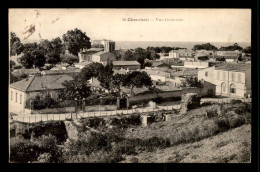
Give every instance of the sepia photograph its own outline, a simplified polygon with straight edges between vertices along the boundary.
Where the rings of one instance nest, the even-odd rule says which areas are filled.
[[[251,25],[252,13],[251,9],[208,8],[154,8],[129,8],[78,8],[8,8],[9,70],[8,105],[9,163],[251,163],[252,154],[251,147],[251,115],[252,111],[251,70]]]

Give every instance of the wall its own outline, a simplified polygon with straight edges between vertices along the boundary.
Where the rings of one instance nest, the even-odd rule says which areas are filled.
[[[85,106],[85,110],[86,112],[101,111],[109,111],[116,110],[117,109],[117,105],[94,105],[92,106]]]
[[[75,107],[64,107],[62,108],[53,108],[47,109],[35,110],[31,110],[31,114],[55,114],[64,113],[68,113],[75,112]]]
[[[98,55],[92,55],[92,61],[95,62],[100,62],[100,56]]]
[[[155,75],[150,75],[151,79],[155,81],[160,81],[158,80],[165,82],[166,81],[166,77],[165,76]]]
[[[202,80],[203,79],[205,81],[212,83],[214,83],[214,76],[215,66],[211,67],[199,70],[198,73],[198,80]],[[205,75],[205,72],[208,72],[208,76]]]
[[[210,65],[209,64],[208,62],[191,62],[185,61],[184,64],[185,67],[202,68],[206,68]]]
[[[243,72],[225,71],[219,70],[215,70],[214,75],[215,76],[214,79],[215,80],[214,82],[216,86],[216,94],[219,95],[235,97],[244,97],[245,91],[245,73]],[[230,93],[230,85],[233,84],[234,84],[236,89],[236,94]],[[222,83],[226,83],[226,88],[225,92],[222,92],[221,87],[221,85]],[[232,76],[232,73],[236,74],[235,75],[235,80],[233,81],[231,80]],[[238,82],[238,74],[240,74],[241,78],[241,82]],[[217,72],[219,71],[220,73],[220,77],[218,80],[217,76]],[[223,75],[225,75],[225,78],[223,78]]]
[[[19,113],[23,113],[25,108],[24,109],[25,105],[26,97],[26,93],[23,92],[16,89],[12,88],[9,87],[9,110],[10,112]],[[16,92],[17,94],[17,102],[16,99]],[[11,100],[11,93],[13,94]],[[20,96],[22,96],[22,98],[20,101]]]
[[[210,87],[202,88],[202,89],[194,87],[186,87],[188,88],[183,88],[179,90],[170,91],[159,93],[158,92],[158,97],[166,98],[171,98],[182,97],[180,96],[186,93],[197,93],[202,96],[206,95],[209,88]],[[130,105],[136,102],[147,101],[151,100],[157,97],[156,93],[148,93],[150,94],[140,95],[134,96],[129,98]],[[215,87],[213,86],[212,86],[213,88]]]
[[[115,61],[116,59],[115,55],[109,52],[108,53],[102,54],[100,56],[100,62],[107,62],[107,60]]]
[[[130,70],[135,70],[140,69],[140,65],[121,65],[123,66],[118,65],[117,66],[113,66],[113,69],[116,70],[120,70],[121,68],[126,69],[128,68]]]

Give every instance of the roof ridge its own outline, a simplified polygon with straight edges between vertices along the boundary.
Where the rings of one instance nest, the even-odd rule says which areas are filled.
[[[31,82],[30,82],[25,90],[25,93],[29,87],[34,79],[35,79],[36,75],[33,75],[32,78]]]

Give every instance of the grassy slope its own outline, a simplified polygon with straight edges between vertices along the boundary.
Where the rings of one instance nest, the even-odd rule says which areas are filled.
[[[250,151],[251,145],[251,125],[244,125],[239,127],[217,135],[197,142],[187,144],[183,144],[176,146],[164,149],[165,150],[158,150],[154,152],[147,152],[141,153],[134,157],[138,158],[140,163],[152,163],[154,162],[159,163],[163,163],[167,162],[172,163],[176,162],[191,163],[212,163],[235,162],[233,163],[244,161],[248,162],[249,158],[248,151]],[[124,162],[128,162],[134,156],[128,156]]]

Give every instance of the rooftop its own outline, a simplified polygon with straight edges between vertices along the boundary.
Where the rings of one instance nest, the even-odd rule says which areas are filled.
[[[251,69],[251,64],[249,63],[223,63],[223,64],[216,67],[215,70],[219,70],[232,71],[245,71],[249,69]]]
[[[72,80],[72,76],[66,75],[62,74],[64,75],[38,75],[30,76],[26,79],[20,80],[22,81],[15,82],[11,84],[10,85],[11,88],[14,88],[24,92],[40,91],[47,90],[53,90],[65,88],[62,85],[62,83],[66,80]]]
[[[139,65],[141,64],[136,61],[113,61],[113,65],[115,66],[119,66],[130,65]]]

